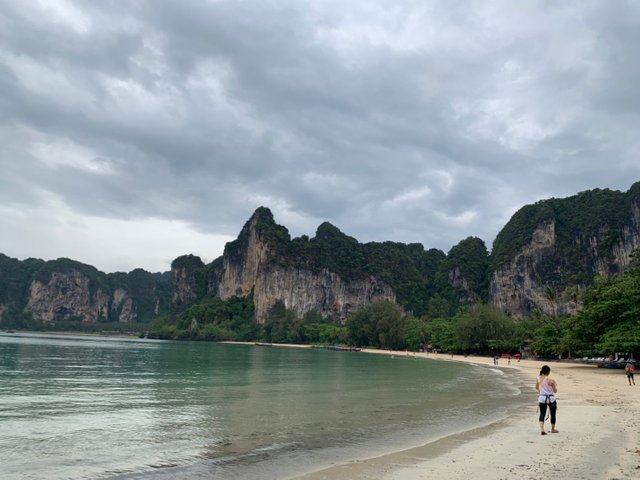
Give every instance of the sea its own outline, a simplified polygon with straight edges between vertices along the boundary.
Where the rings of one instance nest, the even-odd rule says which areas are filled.
[[[365,459],[437,441],[449,435],[502,420],[524,403],[522,389],[516,376],[497,368],[417,358],[410,354],[384,355],[305,348],[28,333],[0,333],[0,477],[6,479],[285,479],[338,464]]]

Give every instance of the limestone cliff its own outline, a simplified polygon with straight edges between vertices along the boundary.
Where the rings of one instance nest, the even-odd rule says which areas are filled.
[[[345,282],[337,274],[324,270],[318,273],[302,269],[266,265],[259,268],[252,282],[246,280],[242,283],[229,282],[221,284],[219,291],[221,298],[228,298],[228,292],[252,291],[257,321],[264,321],[270,308],[281,301],[286,308],[294,311],[299,318],[308,312],[315,311],[323,316],[345,321],[349,314],[376,301],[389,300],[395,303],[395,294],[391,288],[375,277],[354,281]]]
[[[586,192],[564,199],[553,199],[529,206],[516,213],[496,239],[493,255],[502,259],[494,268],[491,278],[490,295],[494,304],[502,310],[517,316],[527,316],[537,311],[550,316],[571,314],[581,308],[581,291],[592,283],[595,276],[609,276],[618,274],[629,265],[631,252],[640,246],[640,184],[636,184],[626,193],[598,190]],[[507,250],[515,245],[521,244],[512,253]],[[517,241],[526,237],[526,241]]]
[[[53,272],[50,277],[48,282],[43,282],[39,280],[33,280],[30,287],[25,312],[31,313],[34,319],[47,322],[65,320],[75,317],[80,317],[85,322],[94,322],[99,317],[107,318],[109,306],[109,296],[99,289],[92,294],[89,287],[90,279],[77,271],[66,273]]]
[[[189,304],[196,300],[200,293],[199,279],[202,277],[202,272],[205,266],[200,257],[192,255],[185,255],[173,261],[171,267],[171,282],[173,287],[172,304],[178,308]]]
[[[160,314],[167,312],[171,302],[169,278],[163,274],[154,274],[138,269],[128,273],[105,274],[88,265],[65,258],[46,262],[38,259],[17,260],[0,254],[0,322],[29,329],[32,321],[52,323],[64,321],[80,321],[84,323],[100,322],[133,322],[148,321]]]
[[[421,244],[405,244],[394,242],[373,242],[362,244],[327,222],[320,224],[313,239],[306,236],[291,239],[286,228],[276,224],[268,208],[259,208],[244,226],[237,239],[228,243],[222,256],[208,265],[192,254],[177,258],[172,264],[171,273],[154,274],[138,269],[128,273],[105,274],[88,265],[66,259],[45,262],[37,259],[17,260],[0,254],[0,323],[28,328],[32,319],[47,322],[67,321],[148,322],[160,315],[178,312],[213,295],[226,300],[234,296],[252,298],[257,321],[263,323],[273,305],[284,305],[299,317],[311,312],[342,321],[359,308],[380,300],[390,300],[417,316],[451,316],[460,308],[481,301],[488,301],[514,316],[527,316],[537,312],[552,316],[572,313],[581,308],[581,294],[599,276],[619,275],[629,264],[631,252],[640,247],[640,181],[627,192],[595,189],[563,199],[544,200],[521,208],[497,235],[490,256],[483,241],[471,236],[452,248],[448,254],[436,249],[425,250]]]
[[[555,262],[556,250],[555,221],[541,223],[534,231],[530,243],[524,246],[511,261],[500,266],[493,272],[490,288],[490,293],[494,304],[503,311],[519,316],[529,315],[537,310],[544,314],[555,316],[560,313],[569,313],[577,308],[576,302],[562,303],[556,302],[554,291],[547,289],[552,276],[557,277],[561,266]]]
[[[257,322],[263,322],[271,308],[278,303],[282,303],[300,318],[308,312],[314,311],[324,316],[344,321],[350,313],[375,301],[388,300],[395,302],[395,292],[380,279],[370,275],[363,278],[346,280],[338,274],[327,269],[308,268],[285,254],[284,250],[289,244],[288,234],[284,228],[274,223],[272,213],[267,208],[259,208],[243,228],[237,240],[228,244],[221,259],[207,269],[207,291],[225,300],[231,297],[252,295]],[[173,280],[179,282],[174,287],[175,291],[185,292],[178,298],[192,298],[197,283],[196,276],[204,270],[202,266],[191,270],[191,274],[183,275],[180,264],[172,269]]]
[[[270,259],[270,253],[277,255],[265,231],[261,227],[261,222],[271,223],[270,218],[270,213],[259,209],[245,225],[236,241],[227,244],[222,261],[222,275],[217,287],[217,294],[224,299],[234,296],[240,296],[244,297],[250,294],[259,282],[264,283],[264,274]],[[264,299],[256,302],[263,303],[268,301]],[[263,292],[255,292],[256,296]]]
[[[119,288],[114,291],[111,303],[111,310],[113,311],[119,322],[134,322],[137,318],[136,308],[132,299],[124,288]]]
[[[487,302],[489,257],[484,241],[476,237],[469,237],[451,248],[441,266],[442,274],[448,280],[448,284],[457,298],[459,305],[471,305],[482,301]]]

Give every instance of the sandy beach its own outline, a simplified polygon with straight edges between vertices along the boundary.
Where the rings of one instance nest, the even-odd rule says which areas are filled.
[[[600,369],[595,366],[566,362],[547,362],[528,360],[514,361],[509,366],[506,359],[501,359],[497,368],[508,369],[520,378],[522,394],[532,397],[530,406],[498,422],[449,436],[421,446],[367,459],[356,459],[349,463],[294,477],[300,480],[365,479],[405,480],[434,479],[530,479],[553,478],[576,479],[640,479],[640,386],[629,386],[623,370]],[[537,394],[534,389],[535,381],[541,367],[545,363],[551,366],[551,375],[558,383],[558,434],[540,435],[538,423]],[[419,353],[415,356],[447,361],[466,362],[495,368],[492,358]],[[395,355],[407,355],[403,352],[364,350],[369,353]]]

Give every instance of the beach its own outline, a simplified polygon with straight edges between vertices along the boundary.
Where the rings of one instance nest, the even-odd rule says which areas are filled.
[[[522,394],[531,396],[531,405],[500,421],[445,437],[417,447],[366,459],[355,459],[348,463],[293,477],[299,480],[330,480],[339,478],[401,480],[438,479],[499,479],[516,478],[529,479],[552,478],[577,479],[640,479],[640,386],[629,386],[623,370],[602,369],[595,366],[571,362],[516,360],[499,359],[498,367],[494,366],[492,358],[438,354],[418,353],[414,356],[444,361],[463,362],[506,370],[517,375],[522,383]],[[546,363],[551,367],[551,375],[558,383],[558,405],[557,434],[540,435],[538,420],[537,395],[534,388],[539,369]],[[371,354],[406,355],[408,353],[375,350],[364,350]],[[548,420],[545,428],[550,432]]]
[[[0,336],[0,365],[5,373],[3,430],[0,436],[0,455],[3,459],[3,478],[63,478],[123,474],[123,478],[283,478],[303,480],[366,479],[406,480],[423,479],[505,479],[509,478],[640,479],[640,386],[629,386],[624,370],[612,370],[570,361],[499,360],[497,367],[492,358],[365,349],[362,353],[306,351],[310,345],[280,345],[242,348],[199,342],[130,341],[122,338],[101,338],[99,342],[86,336],[22,334]],[[541,367],[546,362],[558,384],[558,433],[540,436],[535,381]],[[445,404],[435,401],[439,385],[452,388],[439,393]],[[397,357],[392,362],[381,355]]]

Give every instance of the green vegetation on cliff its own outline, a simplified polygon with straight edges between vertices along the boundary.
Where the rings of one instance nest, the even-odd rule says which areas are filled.
[[[286,228],[275,223],[272,212],[267,207],[259,207],[245,224],[236,240],[229,242],[225,245],[224,255],[228,258],[231,263],[239,263],[247,249],[252,226],[254,225],[256,234],[261,238],[261,240],[269,245],[275,258],[286,258],[289,252],[290,236]]]
[[[222,300],[216,297],[208,296],[204,300],[190,306],[175,316],[164,316],[151,322],[149,329],[152,337],[164,339],[186,339],[220,341],[250,341],[256,339],[258,326],[254,319],[253,300],[251,296],[244,298],[233,297],[227,300]]]
[[[311,311],[302,320],[281,304],[275,304],[262,325],[256,324],[251,298],[221,300],[214,296],[222,276],[223,256],[208,264],[192,254],[179,257],[172,263],[174,284],[169,273],[153,274],[137,269],[128,273],[105,274],[92,267],[69,259],[20,261],[0,254],[0,312],[3,326],[40,328],[25,311],[32,281],[48,284],[57,276],[76,272],[85,278],[92,300],[98,291],[111,302],[96,323],[124,329],[118,321],[131,305],[112,301],[114,297],[131,299],[136,319],[151,329],[158,337],[212,340],[260,340],[276,342],[353,343],[384,348],[419,348],[426,344],[448,351],[487,353],[500,350],[517,351],[526,344],[539,354],[584,354],[614,350],[638,351],[640,276],[636,267],[619,276],[619,245],[629,249],[629,235],[638,235],[632,216],[640,198],[640,181],[626,193],[596,189],[563,199],[549,199],[521,208],[496,237],[490,257],[483,240],[469,236],[446,253],[414,243],[382,242],[360,243],[326,221],[318,227],[314,237],[291,238],[287,229],[275,223],[271,211],[261,206],[245,225],[237,239],[226,244],[224,261],[232,268],[242,268],[251,234],[255,233],[268,252],[268,265],[333,272],[347,282],[377,277],[394,290],[399,305],[386,302],[370,305],[352,314],[342,326]],[[575,307],[583,297],[585,309],[572,317],[559,319],[556,310],[548,319],[532,308],[533,318],[516,320],[489,307],[489,280],[495,269],[512,261],[544,222],[554,222],[555,244],[535,258],[535,273],[549,300],[575,301]],[[84,327],[80,320],[69,315],[74,312],[63,306],[54,323],[61,328]],[[607,278],[594,280],[597,271],[608,265]]]
[[[584,299],[584,308],[576,315],[567,320],[565,324],[565,334],[561,347],[579,354],[590,354],[600,352],[635,352],[640,353],[640,266],[636,265],[622,275],[609,278],[600,278],[587,292]],[[636,258],[640,256],[640,250],[636,250],[635,254]]]
[[[420,316],[428,312],[431,298],[438,294],[446,299],[450,311],[456,311],[460,298],[460,292],[449,288],[447,282],[447,272],[443,272],[443,261],[447,258],[443,251],[435,249],[425,250],[421,244],[406,244],[395,242],[374,242],[362,244],[326,221],[319,226],[314,237],[303,236],[291,239],[286,228],[276,224],[270,211],[262,206],[245,225],[237,240],[226,245],[225,255],[231,263],[240,262],[246,249],[253,221],[256,233],[269,247],[271,263],[285,267],[300,268],[316,272],[327,270],[339,275],[344,281],[362,280],[374,275],[390,286],[396,294],[398,303],[406,310]],[[474,278],[486,277],[485,267],[479,272],[472,272],[474,262],[461,253],[463,274],[472,273]],[[486,281],[479,280],[471,282],[480,288],[484,285],[486,291]],[[486,248],[484,257],[477,264],[486,263]],[[486,297],[486,292],[478,295]]]
[[[138,268],[129,273],[116,273],[106,274],[89,265],[66,258],[48,261],[37,259],[29,259],[22,261],[0,254],[0,305],[7,309],[2,313],[0,323],[3,327],[14,328],[76,330],[93,331],[97,329],[139,331],[139,324],[149,323],[152,319],[169,311],[171,300],[170,273],[153,274]],[[63,308],[60,317],[51,322],[44,323],[33,319],[31,314],[25,312],[33,282],[37,281],[47,285],[51,282],[55,275],[67,275],[76,273],[88,280],[88,301],[93,302],[98,291],[111,300],[117,289],[124,290],[133,303],[134,312],[136,316],[135,322],[126,327],[118,324],[120,312],[117,308],[109,308],[107,316],[98,318],[99,326],[93,326],[83,323],[81,318],[72,316]],[[66,292],[57,292],[62,296]]]
[[[447,297],[462,303],[465,296],[473,295],[474,297],[467,303],[476,303],[478,299],[484,302],[488,302],[489,278],[489,255],[484,241],[476,237],[467,237],[451,249],[442,263],[439,273],[439,282],[441,290],[448,293]]]
[[[598,257],[605,258],[612,255],[612,247],[620,242],[625,227],[631,226],[630,209],[631,202],[638,199],[640,192],[640,181],[626,193],[607,189],[598,189],[582,192],[569,198],[544,200],[521,208],[511,219],[499,233],[494,241],[491,256],[492,270],[512,260],[521,249],[531,241],[535,229],[545,222],[555,222],[556,254],[547,259],[548,267],[545,277],[546,283],[556,286],[565,286],[573,284],[589,285],[595,275],[594,266],[597,259],[593,253],[596,246]]]
[[[32,258],[22,261],[0,254],[0,304],[4,304],[8,311],[4,313],[3,318],[16,318],[22,315],[22,311],[26,303],[28,294],[27,290],[34,275],[42,266],[46,262]]]
[[[136,269],[128,273],[119,272],[106,275],[107,291],[114,291],[117,289],[123,289],[135,302],[137,317],[137,321],[141,323],[148,323],[159,315],[170,310],[171,306],[171,293],[170,272],[160,273],[153,274],[142,269]],[[109,318],[110,321],[117,321],[122,310],[112,309]]]

